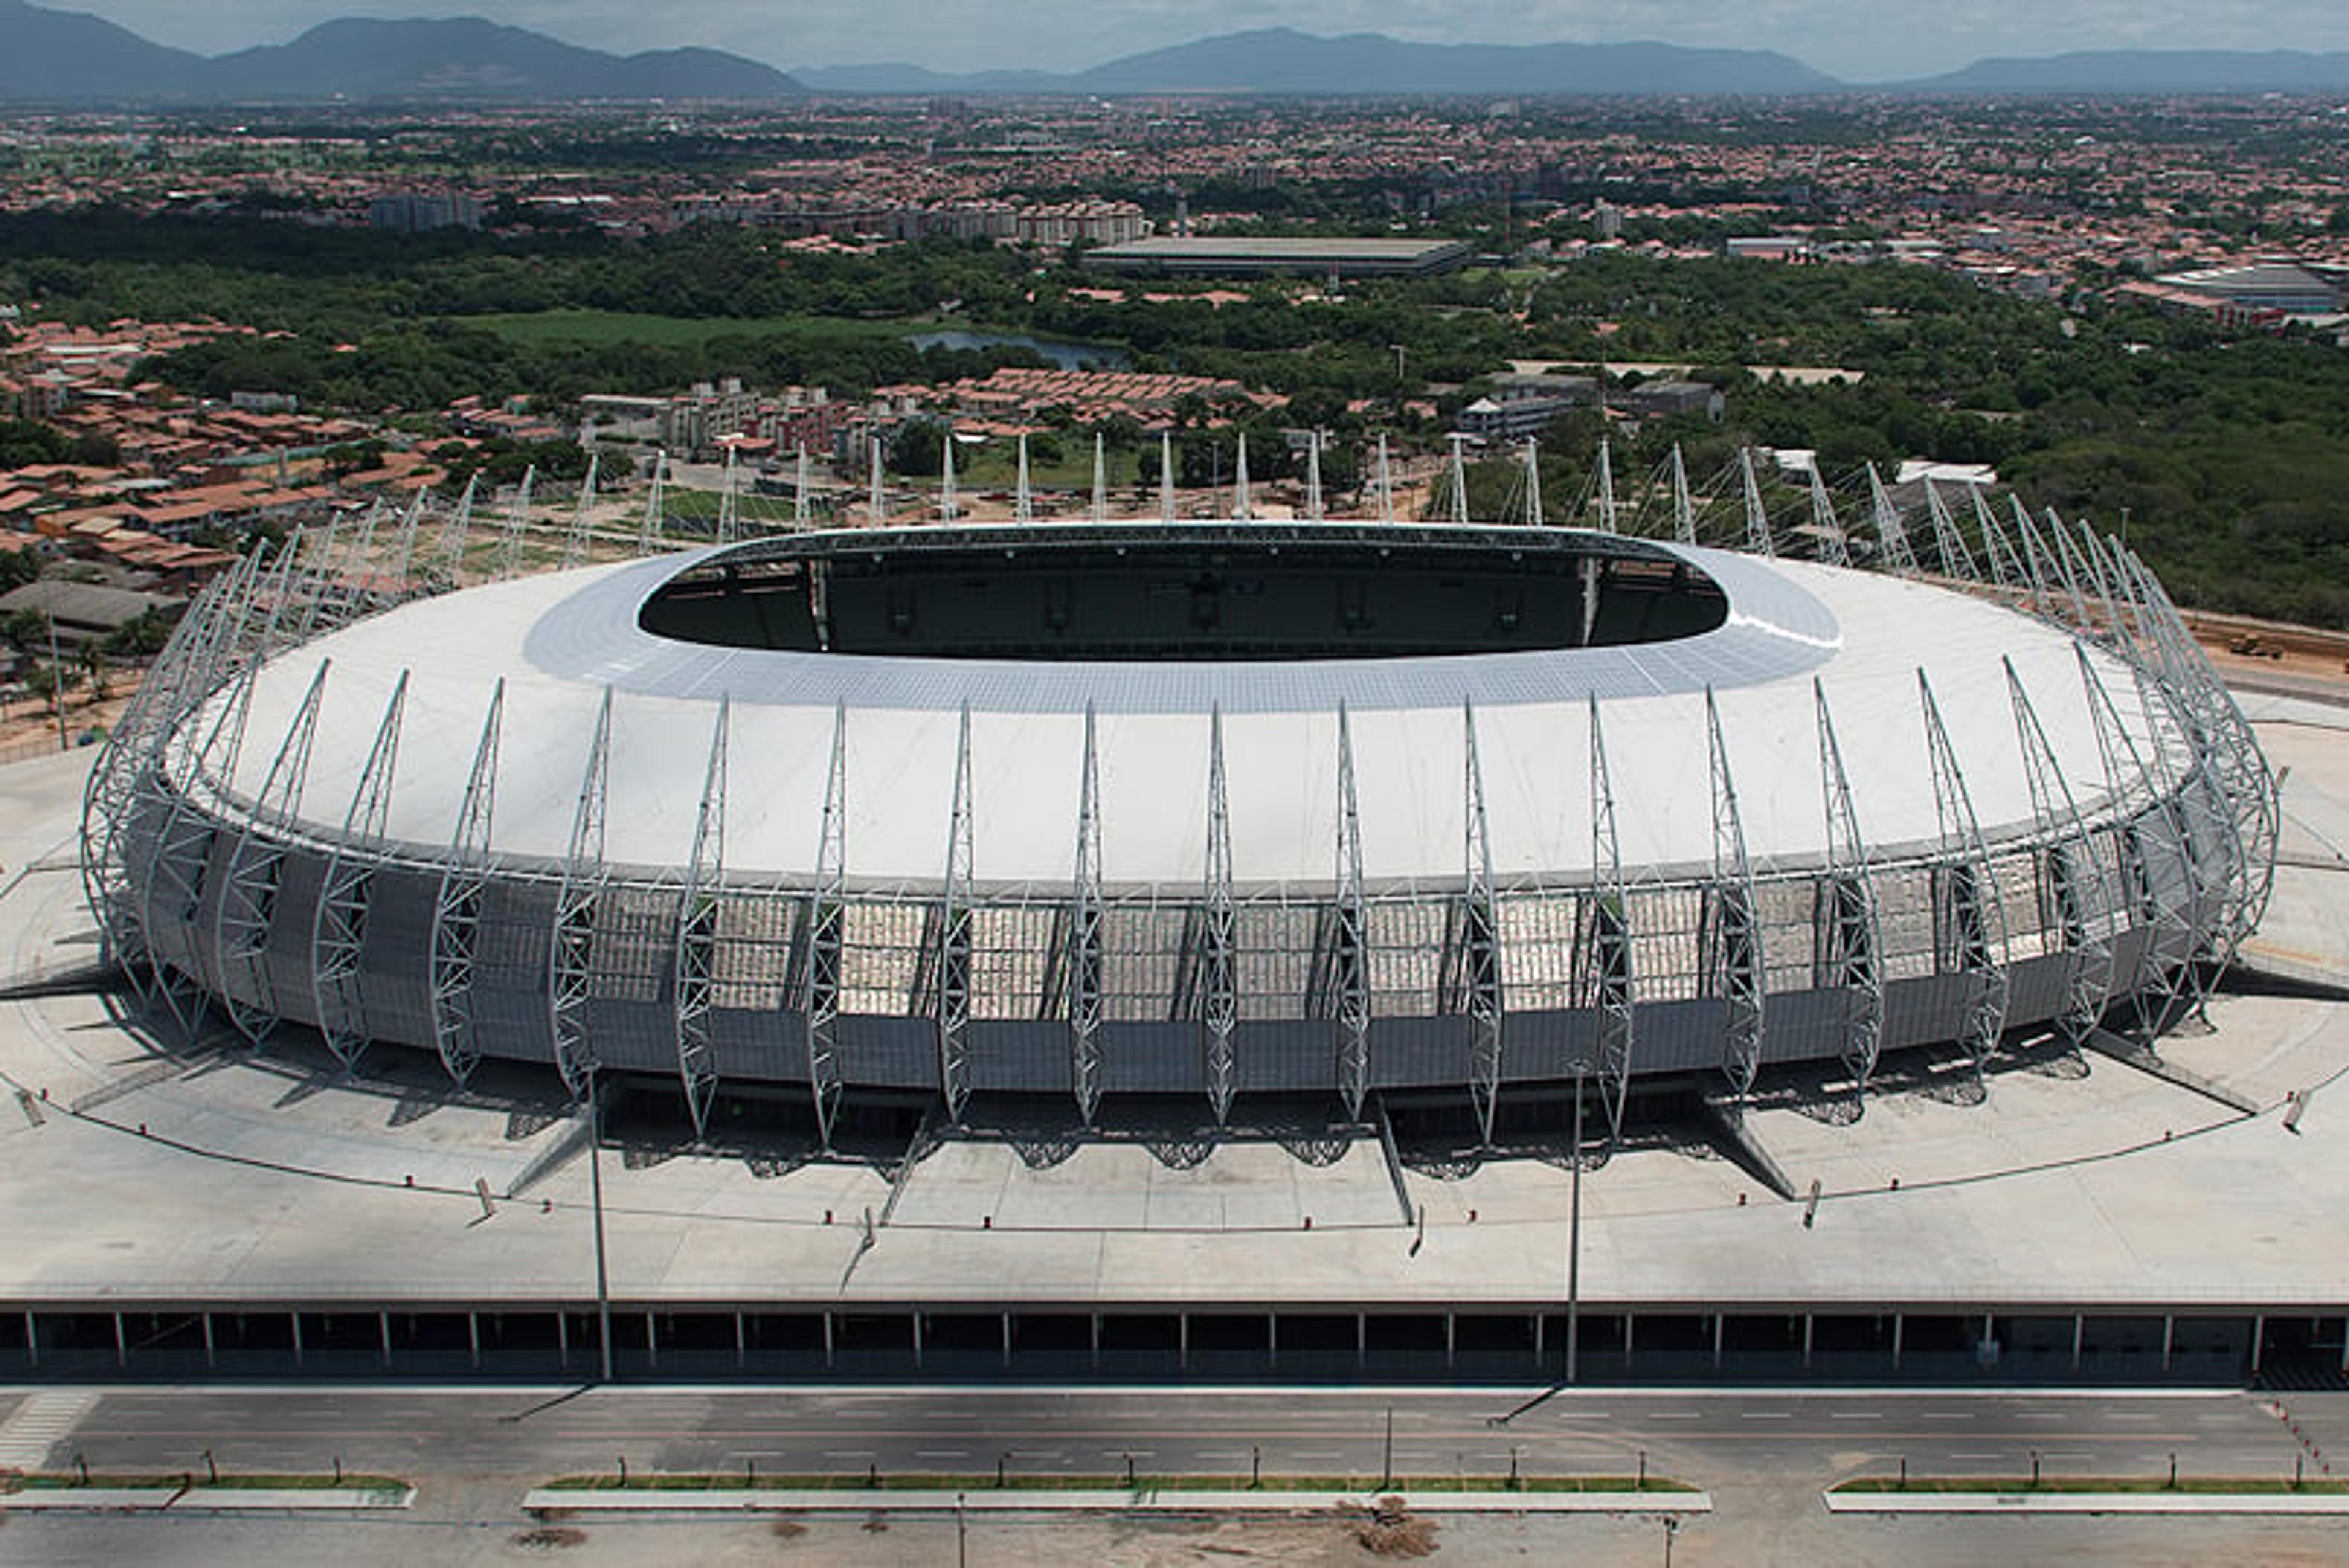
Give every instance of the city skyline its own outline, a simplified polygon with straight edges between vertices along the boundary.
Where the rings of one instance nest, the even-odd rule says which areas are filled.
[[[2013,9],[1983,0],[1888,7],[1855,0],[1771,0],[1736,7],[1711,0],[1655,0],[1629,9],[1567,0],[1506,6],[1485,0],[1439,6],[1427,0],[1374,5],[1361,0],[1055,0],[1013,6],[988,0],[946,11],[910,0],[814,0],[781,6],[766,0],[701,0],[653,16],[617,0],[474,0],[471,4],[407,0],[226,0],[197,10],[170,0],[72,0],[57,8],[86,10],[163,44],[214,55],[291,39],[313,26],[342,16],[421,17],[476,15],[577,44],[622,53],[688,45],[727,49],[788,69],[901,61],[941,71],[1006,69],[1079,70],[1129,54],[1257,27],[1286,26],[1323,36],[1372,31],[1409,42],[1515,45],[1654,41],[1687,47],[1774,49],[1851,82],[1910,79],[1957,69],[1984,57],[2051,55],[2084,49],[2349,49],[2349,15],[2316,0],[2278,0],[2210,7],[2170,0],[2126,6],[2110,0],[2059,0],[2020,24]]]

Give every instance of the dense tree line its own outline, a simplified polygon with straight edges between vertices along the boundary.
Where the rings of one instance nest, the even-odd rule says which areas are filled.
[[[432,410],[465,395],[530,396],[556,410],[588,390],[662,390],[730,374],[761,386],[821,382],[850,395],[893,381],[943,380],[1036,358],[1019,348],[916,351],[905,334],[937,319],[1118,345],[1137,367],[1228,378],[1290,399],[1277,419],[1241,406],[1188,408],[1179,464],[1191,481],[1220,472],[1209,424],[1238,417],[1252,431],[1251,469],[1266,478],[1292,465],[1280,428],[1320,427],[1342,443],[1377,429],[1410,434],[1409,406],[1432,396],[1448,417],[1511,359],[1585,366],[1684,365],[1728,390],[1731,418],[1723,429],[1647,427],[1640,449],[1671,432],[1721,462],[1741,442],[1817,449],[1830,475],[1910,456],[1995,463],[2030,502],[2120,527],[2187,599],[2230,609],[2349,626],[2349,353],[2303,336],[2237,331],[2085,298],[2064,304],[2010,297],[1933,269],[1896,265],[1805,266],[1599,254],[1557,267],[1350,285],[1334,298],[1314,281],[1266,281],[1217,306],[1177,286],[1173,299],[1110,298],[1100,276],[982,244],[933,241],[863,255],[788,252],[759,231],[709,224],[639,241],[582,231],[406,236],[302,228],[264,220],[84,214],[0,217],[0,294],[66,319],[216,317],[269,329],[199,346],[154,363],[150,372],[202,395],[266,389],[363,412]],[[605,331],[520,333],[473,318],[562,307],[724,323],[686,342],[630,342]],[[47,427],[0,423],[0,462],[91,459]],[[1545,495],[1576,494],[1591,441],[1568,435],[1546,460]],[[1817,386],[1757,379],[1741,366],[1837,366],[1854,377]],[[1625,449],[1619,464],[1652,463],[1661,451]]]

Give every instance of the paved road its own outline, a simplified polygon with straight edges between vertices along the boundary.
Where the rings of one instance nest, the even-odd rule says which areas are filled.
[[[2107,1519],[1883,1520],[1826,1516],[1817,1492],[1837,1478],[1889,1469],[1906,1454],[1913,1470],[2017,1472],[2035,1449],[2049,1470],[2158,1473],[2174,1450],[2188,1471],[2284,1474],[2307,1444],[2349,1443],[2349,1396],[2291,1395],[2279,1407],[2253,1396],[1580,1392],[1551,1399],[1503,1428],[1487,1423],[1513,1402],[1491,1392],[826,1390],[435,1391],[309,1388],[281,1391],[109,1390],[57,1448],[54,1463],[80,1451],[94,1467],[191,1466],[207,1447],[229,1468],[349,1468],[404,1473],[420,1483],[417,1509],[396,1519],[280,1521],[16,1516],[0,1532],[0,1564],[335,1563],[345,1568],[432,1562],[440,1568],[538,1560],[647,1568],[676,1563],[846,1563],[869,1568],[954,1562],[957,1545],[951,1519],[905,1516],[690,1521],[575,1521],[579,1540],[533,1541],[516,1504],[525,1485],[569,1470],[630,1469],[991,1469],[999,1453],[1019,1470],[1116,1472],[1130,1451],[1141,1470],[1243,1470],[1257,1448],[1268,1471],[1377,1472],[1392,1407],[1398,1470],[1505,1472],[1513,1445],[1533,1470],[1627,1471],[1644,1448],[1652,1469],[1703,1484],[1718,1509],[1679,1533],[1674,1563],[1826,1568],[1894,1563],[1929,1568],[2054,1561],[2124,1564],[2349,1563],[2349,1533],[2326,1521]],[[1219,1522],[1122,1520],[988,1521],[964,1545],[979,1568],[1160,1568],[1193,1563],[1362,1563],[1369,1561],[1345,1522],[1319,1517]],[[1655,1564],[1663,1555],[1662,1525],[1651,1518],[1445,1519],[1441,1561]]]
[[[1257,1457],[1273,1473],[1380,1473],[1392,1409],[1394,1465],[1399,1473],[1506,1473],[1513,1453],[1532,1470],[1627,1474],[1645,1449],[1654,1469],[1707,1482],[1715,1475],[1804,1473],[1826,1480],[1906,1458],[1918,1472],[2018,1473],[2035,1449],[2050,1471],[2153,1473],[2175,1452],[2189,1471],[2272,1474],[2288,1471],[2299,1442],[2262,1403],[2243,1396],[1578,1393],[1556,1397],[1501,1427],[1492,1421],[1522,1401],[1506,1394],[1407,1391],[1392,1393],[871,1390],[810,1393],[673,1389],[463,1393],[356,1390],[249,1392],[209,1390],[109,1392],[70,1439],[93,1466],[181,1467],[208,1447],[224,1465],[252,1469],[324,1469],[336,1454],[349,1466],[413,1474],[529,1478],[579,1469],[740,1469],[808,1472],[1012,1469],[1030,1473],[1114,1473],[1131,1454],[1141,1472],[1245,1472]]]

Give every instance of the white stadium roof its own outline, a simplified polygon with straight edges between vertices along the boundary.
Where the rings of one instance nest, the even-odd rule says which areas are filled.
[[[635,611],[654,589],[714,551],[531,577],[410,603],[277,656],[258,673],[232,791],[254,797],[322,660],[331,662],[298,816],[321,836],[338,833],[395,682],[409,672],[388,836],[436,857],[448,849],[494,685],[506,682],[491,846],[502,863],[562,860],[603,691],[615,693],[606,859],[612,866],[677,867],[689,857],[720,699],[730,700],[723,869],[730,882],[814,881],[836,711],[845,711],[846,880],[851,887],[936,886],[946,865],[961,711],[968,705],[975,884],[1066,888],[1073,881],[1087,706],[1095,710],[1104,880],[1110,888],[1198,887],[1208,850],[1211,710],[1222,711],[1234,869],[1239,889],[1330,885],[1340,818],[1339,703],[1348,710],[1366,880],[1371,885],[1459,885],[1466,863],[1464,707],[1472,707],[1497,884],[1571,884],[1591,874],[1589,701],[1599,701],[1626,864],[1704,873],[1714,852],[1705,701],[1714,692],[1747,846],[1757,867],[1821,862],[1826,836],[1813,679],[1826,692],[1865,840],[1878,856],[1942,842],[1918,683],[1921,669],[1931,688],[1986,839],[2028,831],[2035,815],[2002,660],[2011,660],[2079,806],[2104,799],[2105,776],[2073,636],[1997,602],[1918,579],[1642,542],[1697,566],[1728,597],[1727,624],[1692,638],[1626,647],[1391,659],[1163,664],[865,657],[694,645],[642,631]],[[2128,664],[2088,653],[2140,749],[2154,740]]]

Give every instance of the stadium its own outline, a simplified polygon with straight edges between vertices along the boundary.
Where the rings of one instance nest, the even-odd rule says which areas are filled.
[[[2276,785],[2246,722],[2144,565],[2085,526],[1981,504],[1966,529],[1940,503],[1914,544],[1880,491],[1867,521],[1780,530],[1754,508],[1740,549],[1604,530],[1310,519],[968,524],[794,534],[424,594],[358,587],[332,547],[247,562],[193,611],[91,776],[83,869],[106,947],[147,996],[188,1023],[215,1005],[249,1041],[312,1031],[342,1064],[403,1049],[437,1059],[454,1089],[492,1060],[667,1107],[703,1140],[747,1125],[801,1126],[825,1146],[858,1125],[1067,1123],[1077,1139],[1144,1127],[1341,1128],[1379,1117],[1476,1147],[1591,1115],[1609,1138],[1692,1102],[1732,1108],[1785,1079],[1854,1100],[1895,1059],[1981,1066],[2013,1042],[2118,1030],[2149,1040],[2188,1012],[2261,917],[2279,832]]]

